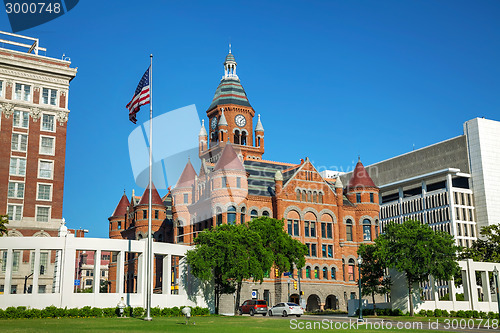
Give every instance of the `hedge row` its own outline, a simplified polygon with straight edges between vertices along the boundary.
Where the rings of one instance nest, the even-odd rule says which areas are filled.
[[[428,317],[447,317],[470,318],[493,319],[498,319],[499,315],[491,311],[487,313],[482,311],[470,310],[464,311],[465,310],[456,311],[452,311],[448,312],[447,310],[434,309],[436,310],[421,310],[418,314],[419,316]]]
[[[405,314],[399,309],[377,309],[379,308],[376,309],[377,315],[386,316],[402,316]],[[363,309],[363,315],[374,315],[374,310],[372,309]],[[360,315],[359,314],[359,309],[357,309],[356,312],[356,316]]]
[[[64,317],[75,318],[100,317],[117,317],[119,314],[119,310],[117,307],[111,308],[99,308],[87,306],[82,308],[58,308],[54,306],[50,306],[43,309],[30,309],[24,306],[20,306],[18,307],[8,307],[6,310],[0,309],[0,318],[3,319],[30,318],[60,318]],[[185,316],[181,313],[184,306],[180,307],[166,308],[160,309],[159,307],[151,308],[151,316],[156,317],[163,316],[172,317]],[[143,317],[145,314],[145,309],[141,307],[126,307],[124,310],[124,316],[129,317]],[[191,315],[196,316],[209,315],[210,313],[208,308],[192,307],[191,310]]]

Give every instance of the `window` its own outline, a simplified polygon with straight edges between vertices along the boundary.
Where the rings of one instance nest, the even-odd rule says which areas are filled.
[[[310,237],[316,237],[316,234],[315,223],[316,222],[312,221],[310,223]]]
[[[44,114],[43,113],[42,120],[42,130],[47,131],[54,131],[54,119],[55,119],[54,115]]]
[[[0,97],[3,97],[3,81],[0,81]]]
[[[263,211],[262,216],[266,216],[269,217],[270,215],[268,211]]]
[[[304,235],[305,237],[309,237],[309,221],[305,221],[304,224]]]
[[[48,265],[48,252],[40,252],[40,267],[39,274],[41,275],[45,275]]]
[[[361,194],[360,193],[356,193],[356,201],[357,203],[361,203]]]
[[[13,254],[13,260],[12,271],[14,272],[18,272],[19,268],[20,253],[22,252],[18,251],[14,251]]]
[[[36,215],[36,221],[41,222],[48,222],[50,218],[50,207],[42,206],[37,206]]]
[[[188,194],[186,193],[184,194],[183,195],[183,203],[186,204],[188,203]]]
[[[323,269],[323,279],[328,279],[328,270],[325,266]]]
[[[228,184],[227,183],[227,178],[228,177],[224,176],[222,178],[222,188],[226,188]]]
[[[26,134],[13,133],[12,135],[11,146],[12,151],[17,151],[26,152],[27,150],[27,140],[28,138]]]
[[[2,255],[1,268],[2,272],[5,272],[6,270],[7,256],[8,252],[4,250],[3,252],[2,250]]]
[[[230,206],[228,209],[227,218],[227,224],[234,225],[236,220],[236,208],[234,206]]]
[[[24,183],[13,182],[9,182],[8,187],[8,197],[11,198],[18,198],[22,199],[24,196]]]
[[[30,101],[31,92],[31,88],[30,85],[29,85],[17,83],[15,85],[15,93],[14,98],[18,100]]]
[[[39,163],[39,178],[52,179],[53,171],[53,161],[45,161],[41,160]]]
[[[246,208],[244,207],[241,208],[240,220],[240,224],[244,224],[245,222],[245,216]]]
[[[42,103],[45,104],[56,105],[57,92],[58,91],[54,89],[44,88],[42,90]]]
[[[321,223],[321,236],[322,238],[326,238],[326,223]]]
[[[332,267],[331,270],[331,278],[332,280],[336,280],[336,268]]]
[[[370,241],[372,240],[371,233],[371,221],[368,219],[364,219],[363,222],[363,240],[366,241]]]
[[[251,213],[251,219],[256,218],[258,217],[258,213],[257,210],[252,210]]]
[[[354,259],[349,259],[348,264],[349,264],[348,269],[348,275],[349,281],[354,281],[354,268],[355,264]]]
[[[7,205],[7,210],[8,220],[11,221],[17,221],[21,220],[22,214],[22,210],[23,206],[21,205],[16,205],[11,204]]]
[[[349,241],[353,241],[353,235],[352,230],[353,232],[352,220],[348,219],[346,222],[346,240]]]
[[[221,225],[222,223],[222,211],[220,207],[217,207],[217,213],[216,222],[217,226]]]
[[[332,231],[333,225],[332,223],[328,223],[327,226],[327,237],[328,239],[332,239]]]
[[[313,257],[317,257],[316,246],[316,244],[311,244],[311,256]]]
[[[378,237],[379,233],[379,222],[377,219],[375,222],[375,237]]]
[[[241,188],[241,177],[237,177],[236,181],[237,179],[237,182],[236,187],[239,188]]]
[[[333,245],[328,245],[328,257],[331,258],[333,257]]]
[[[288,229],[287,227],[288,233],[289,235],[293,235],[293,230],[292,232],[293,226],[293,222],[292,220],[288,220],[287,223],[287,225]]]
[[[310,266],[307,266],[306,269],[306,278],[311,278],[311,270]]]
[[[299,236],[299,222],[298,220],[294,220],[294,236]]]
[[[373,203],[374,203],[374,193],[370,193],[370,202]]]
[[[122,228],[121,223],[119,220],[117,227],[118,230],[121,230],[121,226]]]
[[[154,213],[156,214],[154,215],[155,217],[153,218],[158,219],[159,219],[159,211],[157,210],[156,209]]]
[[[327,246],[328,245],[324,244],[322,246],[322,257],[326,258],[327,256]]]
[[[317,279],[319,279],[319,267],[316,266],[314,270],[314,277]]]
[[[38,200],[51,200],[52,185],[48,184],[38,184],[37,199]]]
[[[296,200],[299,201],[300,201],[301,197],[300,192],[300,190],[297,190],[296,193]]]
[[[52,137],[41,136],[40,145],[40,154],[50,155],[54,155],[55,139],[56,138]]]
[[[319,193],[318,198],[319,203],[323,203],[323,194],[321,193]]]
[[[91,286],[93,281],[92,279],[87,279],[85,283],[86,286]]]
[[[15,127],[28,128],[29,124],[29,113],[25,111],[23,111],[15,110],[13,116],[13,126]]]
[[[143,219],[147,219],[147,211],[145,210],[143,210]]]

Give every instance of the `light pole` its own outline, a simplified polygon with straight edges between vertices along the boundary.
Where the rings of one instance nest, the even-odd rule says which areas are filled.
[[[500,316],[500,296],[498,282],[498,278],[499,272],[496,266],[495,267],[493,273],[494,273],[495,281],[496,290],[497,298],[497,302],[499,314]]]
[[[359,294],[359,315],[358,320],[360,321],[364,321],[362,311],[362,294],[361,275],[361,269],[360,267],[362,263],[362,259],[360,255],[357,260],[358,264],[358,276]]]

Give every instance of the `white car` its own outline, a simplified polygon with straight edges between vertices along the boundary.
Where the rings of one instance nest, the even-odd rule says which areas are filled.
[[[304,309],[298,305],[299,304],[288,302],[290,303],[279,303],[268,310],[269,316],[278,315],[280,315],[286,317],[289,315],[295,315],[299,317],[304,313]]]

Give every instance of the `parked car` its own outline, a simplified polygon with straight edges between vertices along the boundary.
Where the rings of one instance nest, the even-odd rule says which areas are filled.
[[[268,310],[267,302],[264,300],[246,300],[240,307],[238,311],[239,316],[240,315],[245,314],[250,314],[252,317],[256,314],[261,314],[264,316],[268,315],[267,314]]]
[[[289,315],[295,315],[299,317],[304,313],[304,309],[302,307],[295,303],[287,302],[289,303],[279,303],[268,310],[269,316],[278,315],[280,315],[286,317]]]

